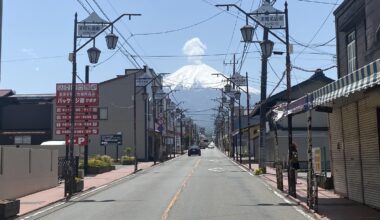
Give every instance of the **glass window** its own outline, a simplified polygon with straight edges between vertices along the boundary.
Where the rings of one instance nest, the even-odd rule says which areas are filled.
[[[100,107],[102,108],[99,108],[99,119],[102,120],[107,120],[108,118],[108,108],[104,107]]]
[[[356,46],[355,31],[354,31],[349,34],[348,33],[347,40],[347,49],[348,67],[348,75],[356,70]]]
[[[27,135],[25,136],[15,136],[14,140],[14,144],[31,144],[31,136]]]

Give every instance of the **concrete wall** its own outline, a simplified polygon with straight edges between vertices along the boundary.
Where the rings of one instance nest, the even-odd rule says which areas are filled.
[[[5,199],[14,199],[58,185],[58,150],[26,149],[28,148],[5,147],[0,147],[0,200]]]

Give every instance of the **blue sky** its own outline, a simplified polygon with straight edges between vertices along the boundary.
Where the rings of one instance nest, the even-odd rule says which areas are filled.
[[[140,66],[147,65],[154,68],[156,72],[171,73],[189,63],[182,50],[185,43],[192,38],[198,37],[205,46],[205,56],[201,61],[220,71],[230,75],[232,67],[223,65],[223,61],[231,62],[233,52],[240,58],[243,47],[241,40],[240,29],[245,23],[243,16],[233,9],[228,13],[213,6],[214,4],[235,3],[248,12],[259,7],[260,0],[191,0],[186,1],[170,0],[37,0],[30,1],[19,0],[5,0],[3,16],[2,69],[0,89],[14,89],[18,94],[27,93],[55,93],[55,83],[71,82],[71,64],[68,60],[68,54],[73,49],[73,27],[74,13],[78,12],[79,21],[85,19],[88,14],[80,2],[90,11],[95,10],[101,17],[105,18],[95,3],[97,3],[112,21],[122,13],[142,13],[141,17],[133,17],[130,21],[126,18],[116,24],[116,26],[131,46],[126,45],[127,51],[134,56],[141,56],[141,59],[136,58]],[[335,37],[335,26],[332,12],[342,0],[318,0],[319,3],[302,0],[288,0],[289,8],[289,20],[290,35],[298,42],[312,45],[325,43]],[[102,50],[100,61],[104,63],[91,68],[90,82],[100,82],[124,73],[124,69],[136,67],[121,53],[108,50],[104,42],[104,34],[96,40],[97,47]],[[293,65],[307,69],[325,68],[335,64],[335,40],[325,46],[309,49],[294,44],[294,52],[291,56]],[[260,58],[255,45],[251,45],[248,56],[241,68],[241,73],[248,72],[252,86],[259,88],[260,70]],[[278,76],[285,69],[285,55],[270,57],[270,62],[274,70],[269,69],[268,84],[268,94],[278,80]],[[78,67],[78,75],[84,79],[84,66],[89,64],[85,49],[79,52]],[[310,73],[292,69],[292,84],[300,82],[311,76]],[[275,43],[275,50],[284,51],[284,46],[272,37],[270,37]],[[283,11],[285,0],[277,0],[274,7]],[[324,72],[330,77],[336,79],[336,68]],[[262,39],[262,30],[257,30],[257,36]],[[141,34],[162,32],[159,34],[140,35]],[[285,88],[283,83],[279,89]],[[282,31],[277,31],[280,36]]]

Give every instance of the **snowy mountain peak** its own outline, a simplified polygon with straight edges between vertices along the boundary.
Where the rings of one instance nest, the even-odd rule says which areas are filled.
[[[164,78],[164,84],[170,86],[177,88],[189,89],[200,88],[222,88],[224,84],[222,77],[218,77],[215,75],[211,75],[214,73],[218,73],[218,71],[211,67],[205,64],[193,64],[184,66],[175,72],[171,74]]]
[[[185,90],[194,89],[206,89],[219,88],[223,88],[226,83],[226,78],[212,74],[220,73],[220,72],[211,67],[206,64],[193,64],[184,66],[175,72],[171,74],[164,78],[164,83],[166,86],[170,86],[174,89],[187,89]],[[249,89],[251,93],[258,94],[259,92],[258,90],[250,86]]]

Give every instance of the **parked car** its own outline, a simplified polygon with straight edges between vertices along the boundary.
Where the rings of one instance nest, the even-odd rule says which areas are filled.
[[[213,149],[215,146],[214,142],[211,142],[208,146],[209,149]]]
[[[198,155],[201,156],[201,151],[199,146],[195,145],[194,145],[190,147],[188,151],[188,156],[194,155]]]

